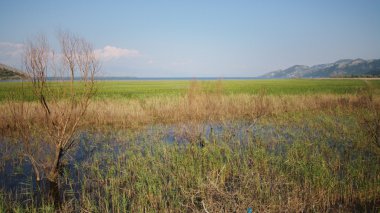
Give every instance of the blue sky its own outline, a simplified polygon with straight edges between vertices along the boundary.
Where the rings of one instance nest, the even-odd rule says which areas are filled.
[[[101,59],[104,75],[113,76],[157,77],[242,77],[255,76],[274,70],[283,69],[296,64],[312,65],[331,62],[345,58],[358,58],[369,59],[380,58],[380,1],[370,0],[320,0],[316,1],[300,0],[279,1],[269,0],[255,1],[251,0],[217,1],[198,0],[112,1],[47,1],[34,1],[4,0],[0,2],[0,63],[5,63],[20,68],[21,55],[23,42],[39,33],[46,34],[53,45],[58,30],[63,29],[81,35],[93,44]]]

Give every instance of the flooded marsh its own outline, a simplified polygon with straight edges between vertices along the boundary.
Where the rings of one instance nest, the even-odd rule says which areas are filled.
[[[254,123],[247,121],[216,123],[199,123],[168,125],[155,125],[142,128],[138,130],[92,131],[82,132],[79,137],[80,141],[72,153],[65,157],[58,189],[53,196],[52,187],[46,179],[36,182],[31,165],[28,161],[16,158],[15,150],[22,150],[12,144],[12,140],[2,139],[2,146],[7,148],[1,157],[5,159],[0,173],[2,192],[2,206],[9,209],[12,205],[22,209],[39,209],[54,205],[69,211],[88,211],[95,212],[124,210],[133,211],[139,210],[143,207],[148,211],[183,210],[202,211],[204,205],[209,210],[242,211],[249,207],[260,210],[278,211],[282,210],[333,211],[339,210],[346,211],[356,210],[377,211],[379,206],[380,181],[379,183],[380,163],[379,155],[372,149],[362,146],[366,139],[357,117],[343,113],[313,115],[306,113],[289,115],[285,118],[268,118]]]
[[[64,212],[153,212],[180,211],[199,212],[206,211],[243,212],[250,208],[258,212],[299,211],[333,212],[338,211],[361,211],[374,212],[379,211],[380,187],[380,103],[376,95],[367,91],[344,95],[327,94],[282,96],[269,95],[263,92],[253,95],[227,95],[220,91],[206,92],[193,84],[184,96],[176,97],[156,97],[137,100],[98,100],[91,103],[78,130],[73,136],[75,143],[62,157],[58,171],[58,181],[52,182],[49,178],[49,165],[56,155],[54,143],[48,143],[51,139],[42,114],[38,114],[38,104],[34,102],[11,103],[2,105],[0,117],[6,122],[0,124],[0,163],[0,210],[11,211],[54,212],[58,210]],[[22,114],[12,114],[25,107],[29,110]],[[58,109],[65,106],[63,102],[57,104]],[[20,127],[23,131],[16,131]]]

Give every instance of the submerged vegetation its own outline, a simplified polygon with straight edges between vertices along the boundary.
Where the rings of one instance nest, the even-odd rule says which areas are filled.
[[[163,212],[167,211],[214,212],[245,212],[249,207],[258,212],[303,211],[366,211],[375,212],[380,210],[380,106],[379,91],[380,81],[335,80],[291,80],[187,82],[183,81],[163,82],[100,82],[99,90],[95,100],[89,105],[79,132],[75,137],[78,144],[63,159],[58,182],[59,190],[55,191],[47,184],[37,182],[31,164],[20,157],[26,147],[16,142],[23,139],[16,130],[9,103],[3,99],[0,109],[0,150],[0,182],[0,207],[4,212],[35,211],[53,212],[59,209],[64,212]],[[24,121],[33,124],[29,133],[31,149],[36,153],[44,153],[52,147],[39,145],[47,138],[36,130],[45,127],[44,115],[36,113],[38,103],[31,101],[18,102],[16,97],[15,103],[29,110],[21,116]],[[11,87],[22,83],[9,82],[0,84],[2,88]],[[66,102],[62,101],[55,106],[64,108]]]

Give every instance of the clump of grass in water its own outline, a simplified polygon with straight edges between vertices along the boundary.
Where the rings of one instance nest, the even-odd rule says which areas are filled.
[[[314,131],[320,130],[322,136],[318,139],[309,140],[309,134],[299,134],[298,139],[286,145],[285,149],[280,153],[273,152],[271,145],[264,142],[259,139],[250,139],[244,148],[235,137],[226,136],[233,141],[219,141],[201,146],[196,141],[187,145],[159,143],[155,141],[146,141],[140,144],[129,144],[128,151],[118,156],[116,161],[109,161],[107,170],[99,170],[99,164],[109,158],[105,154],[99,157],[88,169],[85,183],[92,185],[82,191],[83,200],[99,200],[98,204],[88,202],[82,207],[91,211],[116,211],[121,209],[155,211],[171,210],[178,211],[186,209],[192,211],[200,211],[205,208],[209,211],[223,210],[228,211],[243,211],[249,206],[259,210],[278,211],[282,210],[297,211],[325,211],[333,209],[349,210],[357,207],[355,203],[363,204],[364,208],[371,210],[378,208],[379,187],[376,174],[380,172],[378,167],[379,159],[373,155],[369,158],[363,152],[348,144],[343,144],[348,137],[354,141],[360,139],[353,134],[345,134],[347,130],[332,132],[326,131],[330,126],[338,125],[330,121],[328,113],[324,119],[307,114],[310,120],[308,124],[317,129],[309,130]],[[299,124],[294,121],[301,129],[305,124]],[[322,122],[319,126],[313,122]],[[350,155],[348,151],[356,153]]]
[[[214,141],[200,146],[199,137],[192,137],[189,143],[177,143],[169,144],[161,141],[161,135],[145,137],[138,134],[119,135],[116,144],[105,145],[102,151],[94,153],[92,157],[77,165],[82,174],[79,185],[81,186],[78,202],[74,202],[65,208],[94,212],[113,212],[122,210],[133,211],[163,211],[167,210],[178,211],[188,210],[193,211],[244,211],[249,207],[261,211],[310,211],[347,210],[366,208],[366,210],[375,210],[380,207],[377,202],[380,188],[377,176],[380,172],[379,159],[370,149],[358,148],[355,144],[360,142],[362,134],[366,134],[355,121],[355,117],[351,115],[352,123],[342,119],[348,115],[342,112],[339,116],[328,113],[316,115],[308,113],[290,115],[283,118],[283,125],[279,121],[277,133],[281,134],[287,128],[295,133],[290,143],[283,139],[289,136],[281,136],[270,140],[279,140],[274,145],[261,136],[245,137],[243,146],[236,128],[229,125],[222,126],[226,130]],[[115,156],[113,146],[124,146],[126,150]],[[105,136],[96,143],[106,143],[113,137]],[[49,209],[52,204],[46,203],[43,208]],[[299,117],[309,118],[305,123]],[[281,151],[276,152],[277,146],[281,146]],[[318,131],[319,137],[311,134]],[[14,208],[22,208],[16,203]],[[27,207],[34,210],[34,205]],[[292,123],[288,127],[284,123]],[[358,208],[355,203],[362,205]]]

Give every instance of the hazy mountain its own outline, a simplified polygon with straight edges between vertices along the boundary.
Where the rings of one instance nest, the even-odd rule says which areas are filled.
[[[19,70],[15,68],[0,63],[0,80],[11,80],[24,79],[26,78],[26,74]]]
[[[258,77],[265,78],[317,78],[347,76],[380,76],[380,59],[371,60],[355,59],[343,59],[337,61],[333,63],[315,65],[310,67],[302,65],[296,65],[291,67],[284,70],[280,70],[271,72]]]

